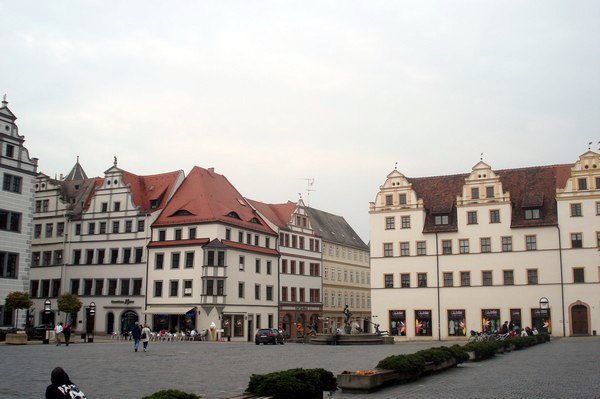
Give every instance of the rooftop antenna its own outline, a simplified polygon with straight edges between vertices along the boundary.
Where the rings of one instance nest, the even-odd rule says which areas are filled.
[[[310,188],[313,186],[315,179],[313,178],[299,178],[297,179],[305,180],[307,184],[307,190],[306,188],[307,196],[307,207],[310,207],[310,193],[317,190]]]

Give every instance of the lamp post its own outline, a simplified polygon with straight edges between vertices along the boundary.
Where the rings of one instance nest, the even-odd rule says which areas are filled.
[[[51,312],[51,302],[49,298],[44,301],[44,308],[43,312],[44,316],[44,321],[43,323],[45,327],[45,333],[43,341],[43,344],[49,344],[49,341],[48,318]]]
[[[89,343],[93,343],[94,339],[94,335],[95,315],[96,307],[95,302],[91,302],[89,306],[89,311],[87,327],[88,332],[87,330],[88,335],[87,342]]]

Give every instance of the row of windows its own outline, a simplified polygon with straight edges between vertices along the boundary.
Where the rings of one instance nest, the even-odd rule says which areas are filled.
[[[306,292],[305,288],[301,287],[293,287],[281,286],[281,302],[307,302],[306,297]],[[320,289],[309,289],[309,293],[308,302],[313,303],[320,303]],[[288,289],[289,291],[289,297],[288,294]]]
[[[137,248],[105,249],[100,249],[74,250],[72,264],[77,265],[84,264],[88,265],[97,264],[126,264],[133,263],[137,264],[142,263],[143,255],[143,250],[142,246]]]
[[[5,210],[0,209],[0,230],[20,233],[21,227],[22,214],[21,213]]]
[[[308,243],[308,249],[306,246],[306,240],[304,236],[299,235],[280,232],[279,237],[280,246],[284,247],[299,248],[297,249],[308,250],[315,252],[320,252],[320,241],[317,239],[309,238]]]
[[[101,234],[106,234],[109,225],[108,222],[103,221],[98,223],[94,222],[88,222],[86,231],[88,235]],[[121,232],[121,221],[117,220],[111,222],[110,226],[111,228],[110,232],[116,234]],[[133,232],[133,220],[125,220],[123,233],[129,233]],[[137,220],[137,232],[143,232],[145,228],[145,220]],[[75,225],[75,235],[82,235],[82,225],[79,223]],[[96,225],[99,228],[96,231]],[[46,235],[48,232],[46,229]]]
[[[581,203],[574,203],[570,204],[570,213],[572,217],[581,217],[583,216],[582,205]],[[595,204],[596,208],[596,215],[600,215],[600,202],[596,202]]]
[[[306,275],[305,265],[304,261],[289,260],[289,269],[288,266],[288,259],[281,259],[281,274],[291,274]],[[309,267],[308,271],[310,276],[320,276],[320,263],[309,263]]]
[[[394,274],[384,274],[383,277],[384,288],[393,288],[396,286],[402,288],[411,288],[411,273],[401,273],[399,276],[399,285],[395,285]],[[538,284],[538,269],[526,269],[526,282],[529,286]],[[458,273],[459,277],[458,286],[471,286],[471,271],[462,271]],[[493,278],[493,272],[489,270],[481,272],[481,286],[490,286],[494,285]],[[421,288],[428,287],[428,273],[416,273],[416,287]],[[503,285],[514,285],[514,270],[503,270]],[[454,287],[454,272],[443,272],[443,287]]]
[[[323,247],[324,252],[327,246],[328,252],[327,250],[329,256],[334,256],[335,251],[335,257],[345,259],[363,262],[369,262],[369,258],[368,253],[357,250],[350,249],[346,250],[346,248],[335,245],[330,244],[328,245],[324,244]]]
[[[5,173],[4,172],[3,179],[3,190],[15,193],[21,193],[22,187],[22,179],[21,177]]]
[[[405,193],[400,193],[398,197],[398,205],[407,205],[407,194]],[[394,205],[394,196],[391,194],[387,194],[385,197],[385,202],[386,206],[390,206]]]
[[[577,186],[578,190],[588,190],[588,179],[585,177],[581,178],[578,178],[577,181],[578,182]],[[600,190],[600,177],[595,177],[595,188],[596,190]]]
[[[117,279],[102,279],[104,278],[90,279],[85,278],[81,286],[81,279],[70,279],[70,293],[82,296],[117,296],[115,295],[127,296],[131,295],[136,296],[142,295],[142,279],[131,279],[127,278]],[[30,294],[32,298],[37,298],[58,297],[60,293],[61,279],[30,280]]]
[[[9,278],[16,279],[18,276],[18,268],[19,254],[15,253],[0,251],[0,278]]]
[[[265,285],[265,299],[268,301],[273,301],[273,286],[269,285]],[[245,282],[238,282],[238,298],[242,299],[246,297],[245,288]],[[261,284],[255,284],[254,295],[254,300],[261,300]]]
[[[48,238],[53,237],[54,231],[54,223],[46,223],[44,226],[45,237]],[[63,237],[64,233],[65,223],[63,222],[57,222],[56,225],[56,237]],[[42,234],[42,224],[34,224],[34,238],[36,239],[41,238]]]
[[[349,271],[345,269],[339,268],[330,268],[324,267],[324,280],[340,281],[349,282],[351,283],[370,284],[370,273],[363,271],[357,271],[351,270]]]
[[[352,291],[349,295],[348,292],[344,292],[343,296],[341,291],[336,292],[332,292],[324,291],[324,306],[334,308],[343,308],[347,305],[351,308],[358,307],[356,308],[369,309],[371,306],[371,298],[369,294],[361,293],[356,293],[356,296]]]
[[[30,296],[33,298],[40,298],[57,297],[60,295],[61,279],[54,279],[50,280],[46,279],[44,280],[30,280]]]

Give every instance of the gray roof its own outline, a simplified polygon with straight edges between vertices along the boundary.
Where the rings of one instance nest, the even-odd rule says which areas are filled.
[[[356,248],[362,250],[367,251],[370,249],[347,222],[343,217],[309,207],[305,207],[306,210],[310,218],[310,222],[315,232],[321,236],[324,241],[331,242],[350,247]]]
[[[77,162],[69,173],[64,179],[66,181],[80,180],[84,180],[88,178],[85,172],[79,162],[79,157],[77,157]]]

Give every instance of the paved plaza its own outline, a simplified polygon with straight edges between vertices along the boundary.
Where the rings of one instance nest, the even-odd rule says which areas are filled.
[[[252,373],[263,373],[296,367],[322,367],[337,374],[344,370],[371,369],[381,359],[391,354],[409,353],[435,345],[431,343],[406,343],[376,346],[324,346],[293,344],[273,346],[256,346],[251,343],[170,342],[150,343],[149,351],[134,353],[131,341],[100,341],[95,343],[64,346],[33,344],[22,346],[0,345],[0,399],[42,398],[52,369],[61,365],[90,399],[137,399],[161,389],[174,388],[203,395],[203,398],[227,398],[243,392]],[[521,351],[517,351],[483,362],[466,364],[446,372],[421,379],[413,383],[386,388],[369,395],[335,393],[334,399],[450,398],[600,398],[600,337],[559,339]]]

